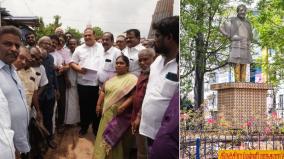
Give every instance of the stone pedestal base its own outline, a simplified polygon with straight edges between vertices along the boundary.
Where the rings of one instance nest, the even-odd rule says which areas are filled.
[[[260,130],[264,128],[267,116],[266,114],[267,108],[266,109],[267,90],[273,88],[266,84],[246,83],[222,83],[218,84],[212,84],[210,89],[218,91],[218,119],[222,118],[229,123],[232,128],[239,129],[248,129],[249,126],[252,131]]]

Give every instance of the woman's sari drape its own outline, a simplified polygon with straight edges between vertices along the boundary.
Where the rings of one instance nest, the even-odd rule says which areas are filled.
[[[126,75],[115,76],[107,81],[106,80],[105,87],[105,96],[103,106],[103,112],[95,142],[94,159],[114,158],[118,159],[123,157],[123,146],[122,141],[123,136],[127,130],[130,126],[131,108],[127,108],[122,114],[117,115],[117,109],[127,98],[129,94],[133,89],[136,86],[137,78],[136,76],[129,73],[125,74]]]

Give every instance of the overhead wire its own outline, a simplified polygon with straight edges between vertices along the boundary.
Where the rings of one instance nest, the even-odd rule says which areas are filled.
[[[27,0],[23,0],[26,7],[31,14],[31,15],[36,16],[36,15],[33,11],[28,5],[26,1]]]

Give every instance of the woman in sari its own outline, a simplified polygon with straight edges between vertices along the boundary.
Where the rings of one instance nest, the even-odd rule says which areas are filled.
[[[116,75],[105,82],[104,84],[98,100],[96,110],[98,114],[102,112],[102,117],[99,126],[98,132],[96,137],[94,150],[93,159],[123,159],[126,154],[124,154],[127,150],[127,146],[126,141],[128,133],[128,130],[131,126],[130,121],[132,110],[131,106],[132,104],[132,92],[136,84],[137,80],[136,76],[128,72],[129,66],[129,61],[127,57],[122,55],[116,59]]]

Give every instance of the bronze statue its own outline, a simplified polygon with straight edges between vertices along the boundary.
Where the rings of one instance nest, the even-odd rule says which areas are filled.
[[[252,28],[250,22],[245,18],[247,9],[245,5],[239,5],[237,8],[237,17],[233,17],[228,21],[223,24],[220,28],[220,32],[224,35],[229,38],[231,42],[229,58],[228,62],[232,64],[233,64],[234,68],[235,78],[235,82],[245,82],[246,78],[246,64],[250,64],[252,60],[252,57],[250,53],[250,46],[252,38]]]

